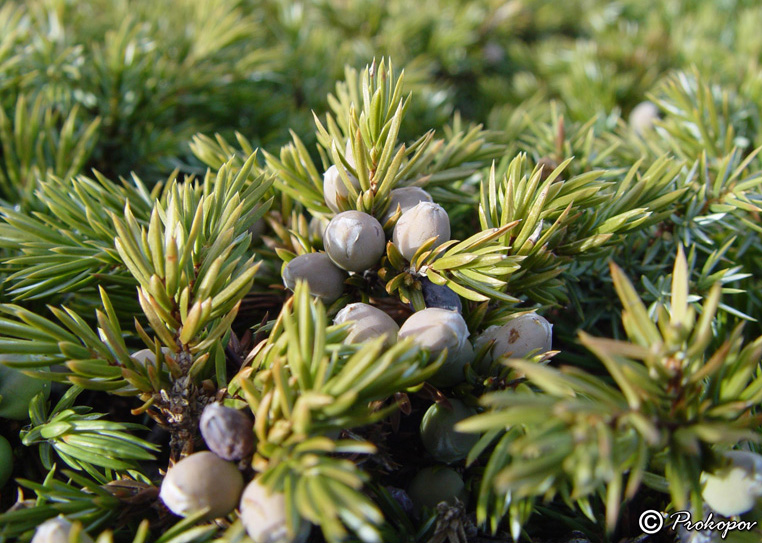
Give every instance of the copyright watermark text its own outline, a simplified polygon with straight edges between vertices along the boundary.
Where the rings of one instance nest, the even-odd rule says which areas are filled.
[[[714,520],[712,513],[708,513],[708,518],[692,522],[689,511],[678,511],[668,515],[655,510],[645,510],[639,518],[639,527],[644,533],[649,535],[659,533],[667,524],[673,532],[681,527],[688,531],[712,531],[719,532],[722,539],[726,538],[727,534],[732,531],[750,531],[756,526],[757,522],[729,520]]]

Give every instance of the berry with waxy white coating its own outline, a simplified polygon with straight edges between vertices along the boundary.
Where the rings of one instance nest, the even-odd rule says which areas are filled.
[[[346,306],[337,314],[334,320],[335,324],[351,323],[346,341],[350,343],[361,343],[385,335],[386,339],[384,344],[390,346],[396,342],[399,327],[393,319],[382,310],[365,303],[354,303]]]
[[[338,201],[339,197],[347,199],[351,198],[349,191],[342,178],[337,166],[333,165],[325,171],[323,185],[324,199],[327,206],[334,212],[338,213],[340,210]],[[351,184],[357,191],[362,190],[358,179],[348,172],[346,172]]]
[[[495,340],[491,350],[484,359],[488,362],[508,354],[514,358],[523,358],[535,350],[535,354],[544,353],[552,349],[552,326],[544,317],[534,314],[524,314],[503,325],[490,326],[475,340],[475,346],[478,351],[485,343]]]
[[[453,469],[442,466],[434,466],[421,469],[412,480],[408,489],[408,493],[414,505],[414,510],[418,513],[425,507],[434,508],[441,502],[446,502],[454,506],[456,498],[462,502],[466,502],[467,494],[464,482],[460,475]]]
[[[462,303],[459,296],[450,288],[445,285],[438,285],[434,283],[427,277],[420,278],[421,288],[426,308],[440,308],[462,313]]]
[[[403,257],[410,261],[421,246],[431,238],[437,238],[431,247],[433,249],[450,240],[450,222],[446,211],[440,206],[431,202],[421,202],[404,213],[396,223],[393,233],[393,242]]]
[[[324,233],[329,221],[325,218],[321,216],[316,216],[311,218],[308,224],[308,232],[310,239],[315,240],[322,240],[324,236]]]
[[[423,189],[419,187],[404,187],[391,190],[389,196],[390,201],[388,209],[381,219],[381,223],[384,224],[396,213],[398,206],[400,209],[400,216],[421,202],[433,202],[431,195]]]
[[[254,448],[255,438],[252,426],[252,421],[243,413],[235,409],[217,403],[213,403],[206,406],[200,418],[199,427],[203,438],[209,449],[222,459],[230,461],[237,461],[251,454]]]
[[[727,517],[743,514],[751,510],[762,495],[762,455],[749,451],[742,451],[734,450],[724,453],[725,458],[729,460],[729,465],[719,469],[713,473],[706,473],[702,474],[703,489],[702,494],[704,502],[716,512]]]
[[[156,357],[153,349],[143,349],[133,353],[130,355],[133,360],[135,360],[144,366],[151,364],[153,366],[156,362]],[[161,352],[166,355],[172,352],[168,347],[161,347]]]
[[[239,509],[241,520],[249,536],[256,543],[303,543],[308,539],[311,525],[302,519],[296,534],[289,536],[287,522],[285,497],[283,493],[272,493],[255,478],[246,487],[241,497]]]
[[[38,526],[30,543],[71,543],[70,534],[74,525],[69,521],[62,517],[57,517],[48,520]],[[93,539],[83,530],[81,530],[78,539],[79,543],[93,543]]]
[[[449,387],[454,386],[464,381],[465,377],[464,370],[466,364],[472,362],[474,358],[474,350],[472,345],[469,341],[465,341],[458,351],[452,355],[448,355],[447,359],[434,376],[428,381],[433,385],[437,387]]]
[[[297,280],[304,280],[308,283],[311,294],[319,298],[325,303],[331,303],[340,297],[343,292],[346,273],[335,265],[326,253],[307,253],[294,258],[285,266],[282,274],[285,286],[293,291],[296,287]]]
[[[347,271],[361,272],[376,265],[384,253],[386,241],[382,226],[375,218],[368,214],[357,211],[345,211],[334,217],[329,223],[324,233],[324,245],[327,253],[333,262],[339,267]]]
[[[655,121],[659,119],[659,109],[655,104],[649,101],[643,101],[633,108],[629,116],[629,124],[637,134],[643,134],[652,128]]]
[[[386,486],[385,488],[389,493],[393,500],[394,499],[406,514],[410,515],[414,512],[414,508],[413,503],[407,492],[401,488],[390,486]]]
[[[436,403],[430,406],[424,415],[420,425],[420,433],[423,444],[427,451],[438,461],[449,464],[464,459],[479,439],[478,434],[474,434],[458,432],[454,428],[457,423],[469,417],[476,415],[476,410],[466,405],[462,401],[455,399],[449,399],[451,408],[442,403]]]
[[[439,387],[446,387],[455,385],[464,379],[463,369],[465,365],[473,357],[473,349],[468,340],[469,332],[464,319],[459,313],[439,308],[427,308],[412,315],[403,323],[398,334],[399,339],[411,337],[416,344],[423,348],[428,349],[433,359],[447,349],[447,358],[439,370],[429,381]]]
[[[237,506],[244,484],[241,474],[233,463],[226,461],[209,451],[201,451],[185,457],[169,469],[161,485],[160,497],[167,507],[177,515],[185,517],[198,512],[206,508],[210,509],[203,519],[209,520],[227,515]]]

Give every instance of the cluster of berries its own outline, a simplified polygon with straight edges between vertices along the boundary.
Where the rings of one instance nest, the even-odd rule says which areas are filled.
[[[447,212],[435,202],[429,193],[419,187],[402,187],[390,191],[388,207],[380,218],[358,211],[342,211],[350,195],[350,186],[360,192],[360,182],[351,174],[332,166],[324,173],[324,202],[336,214],[321,233],[325,252],[307,253],[292,259],[283,269],[284,285],[293,290],[298,280],[306,281],[312,295],[329,305],[343,295],[347,273],[363,273],[379,265],[389,240],[407,261],[412,261],[419,249],[432,240],[431,249],[450,240],[451,228]],[[552,326],[543,317],[533,314],[524,314],[504,325],[488,327],[472,343],[459,296],[450,288],[432,283],[426,276],[411,269],[420,285],[426,308],[412,314],[400,326],[383,310],[365,303],[352,303],[340,310],[333,320],[335,324],[348,324],[348,342],[359,343],[383,336],[388,347],[400,339],[410,338],[433,358],[444,354],[445,358],[437,373],[429,380],[432,385],[444,389],[456,386],[465,379],[465,366],[477,362],[475,352],[480,352],[477,370],[486,370],[493,360],[505,356],[520,357],[550,351]],[[458,472],[444,465],[463,460],[479,436],[456,432],[454,426],[459,421],[476,414],[476,410],[456,398],[430,406],[421,423],[420,432],[422,443],[435,461],[442,464],[420,470],[409,486],[408,492],[415,510],[457,497],[463,501],[465,485]],[[347,155],[350,165],[355,165],[348,146]],[[391,232],[390,240],[386,238],[385,229]]]
[[[474,347],[468,339],[469,333],[464,319],[458,311],[432,307],[413,313],[400,327],[387,313],[366,303],[353,303],[340,310],[334,320],[335,324],[348,324],[347,342],[359,343],[383,336],[386,344],[391,345],[399,339],[410,338],[434,357],[446,352],[445,361],[430,382],[440,388],[452,387],[463,381],[465,365],[474,361]],[[419,470],[410,483],[406,495],[412,502],[412,511],[416,513],[427,507],[434,507],[442,501],[454,504],[456,498],[462,502],[466,501],[466,486],[460,474],[449,466],[464,459],[478,440],[478,435],[458,432],[455,428],[457,423],[478,412],[457,398],[448,398],[446,402],[433,403],[424,415],[419,428],[421,442],[436,464]],[[481,364],[488,364],[497,358],[507,356],[522,357],[535,353],[548,352],[551,348],[551,325],[542,317],[532,314],[525,314],[504,325],[488,327],[475,341],[476,350],[487,349]]]
[[[241,411],[214,403],[205,408],[200,419],[200,431],[209,451],[196,452],[182,459],[169,469],[161,485],[160,498],[173,513],[185,517],[206,510],[204,518],[208,520],[225,516],[238,507],[238,514],[248,534],[255,543],[279,542],[303,543],[309,535],[310,524],[303,522],[298,533],[292,538],[288,537],[285,496],[281,493],[272,493],[255,477],[247,485],[237,463],[250,457],[255,447],[255,439],[252,420]]]
[[[392,241],[402,255],[409,260],[428,239],[435,238],[434,248],[450,239],[450,225],[448,215],[442,207],[434,203],[427,192],[417,187],[403,187],[391,191],[389,208],[380,221],[372,215],[354,210],[339,212],[330,221],[322,232],[322,236],[325,252],[303,254],[291,260],[283,269],[283,279],[286,286],[292,290],[299,279],[307,281],[311,292],[325,303],[330,304],[342,295],[347,272],[362,273],[378,264],[385,252],[387,242],[383,227],[397,215],[397,220],[393,230]],[[324,186],[326,203],[333,211],[338,211],[335,202],[346,188],[337,178],[336,167],[332,166],[326,173]]]
[[[324,195],[327,206],[336,214],[320,232],[325,252],[303,254],[289,261],[282,273],[285,285],[293,290],[298,280],[306,281],[312,295],[329,304],[343,296],[347,274],[363,273],[378,266],[390,240],[405,259],[411,262],[419,249],[432,240],[434,248],[450,240],[450,222],[447,212],[434,202],[430,194],[418,187],[402,187],[390,191],[388,207],[379,218],[359,211],[345,210],[349,192],[346,180],[359,191],[359,180],[348,172],[343,179],[335,165],[324,173]],[[310,524],[304,521],[297,534],[289,538],[286,522],[286,506],[283,494],[269,493],[256,476],[246,484],[241,468],[247,465],[256,445],[251,418],[240,411],[214,403],[207,406],[200,419],[200,432],[209,450],[194,453],[180,460],[168,470],[161,485],[160,498],[170,511],[182,517],[202,513],[207,520],[226,516],[236,509],[249,535],[255,543],[274,542],[300,543],[307,540]],[[410,315],[400,326],[388,313],[368,303],[352,303],[339,310],[334,319],[334,324],[347,324],[347,342],[360,343],[382,337],[387,346],[408,337],[434,359],[444,354],[444,361],[429,383],[444,390],[464,381],[466,365],[475,362],[475,351],[482,352],[478,364],[489,365],[495,358],[511,355],[516,357],[551,350],[551,325],[542,317],[526,313],[504,325],[487,328],[472,343],[459,295],[446,286],[436,285],[423,275],[417,274],[426,308]],[[435,464],[419,470],[404,493],[415,513],[444,501],[466,500],[466,488],[463,480],[453,464],[464,459],[479,437],[454,431],[456,423],[475,414],[476,410],[455,397],[429,406],[420,424],[420,439]],[[144,349],[132,357],[145,363],[153,362],[154,352]],[[50,530],[68,532],[61,519]]]

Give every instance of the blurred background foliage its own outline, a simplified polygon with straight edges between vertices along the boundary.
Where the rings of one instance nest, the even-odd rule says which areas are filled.
[[[762,99],[758,66],[762,41],[756,30],[762,21],[758,3],[751,1],[626,1],[572,0],[560,6],[554,1],[424,0],[411,9],[407,2],[210,0],[206,1],[40,0],[25,2],[9,0],[0,9],[0,101],[13,126],[14,110],[41,98],[39,117],[69,111],[76,103],[81,111],[75,129],[100,119],[97,140],[86,164],[108,174],[167,172],[167,167],[188,159],[188,139],[196,132],[231,134],[239,130],[257,146],[272,147],[288,140],[287,127],[309,139],[313,111],[326,111],[326,98],[347,65],[360,67],[384,55],[406,70],[408,87],[415,97],[406,121],[404,139],[444,125],[457,110],[466,118],[505,130],[511,112],[540,93],[542,112],[555,99],[568,122],[585,122],[594,117],[606,128],[625,116],[673,70],[693,67],[719,85],[728,84],[734,93],[730,100],[746,146],[758,145],[755,113]],[[53,167],[52,156],[40,157],[26,169]]]
[[[727,223],[719,226],[704,206],[725,194],[695,194],[731,152],[736,162],[760,145],[759,111],[762,106],[762,38],[756,30],[762,22],[762,10],[755,1],[624,1],[574,0],[561,4],[548,0],[475,1],[423,0],[412,10],[408,2],[245,0],[176,1],[120,0],[8,0],[0,10],[0,195],[8,204],[40,210],[40,201],[32,197],[37,179],[49,174],[67,178],[96,169],[111,180],[134,172],[149,188],[176,168],[200,174],[206,168],[190,151],[189,142],[194,133],[219,134],[231,142],[238,131],[256,148],[276,149],[296,133],[316,156],[312,114],[328,110],[327,98],[348,65],[359,67],[385,55],[406,71],[406,88],[414,94],[399,136],[406,142],[432,128],[441,130],[455,113],[498,132],[507,148],[504,166],[520,150],[536,163],[556,164],[573,155],[570,173],[629,165],[645,154],[645,168],[667,151],[686,161],[686,168],[702,158],[705,171],[694,171],[677,225],[686,243],[726,235]],[[659,106],[663,120],[657,134],[644,140],[621,126],[635,106],[649,97]],[[654,288],[660,274],[671,267],[671,260],[657,264],[641,248],[654,243],[653,231],[632,238],[622,255],[639,261],[636,277],[645,274]],[[754,269],[760,262],[758,244],[743,235],[755,233],[749,224],[725,255]],[[733,306],[749,316],[761,310],[758,295],[735,298]],[[754,294],[755,279],[746,277],[741,288]],[[476,225],[473,214],[470,221],[456,221],[468,228]]]

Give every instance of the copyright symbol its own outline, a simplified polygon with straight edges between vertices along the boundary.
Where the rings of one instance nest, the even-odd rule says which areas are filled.
[[[645,510],[639,518],[639,527],[644,533],[650,535],[658,533],[664,527],[664,518],[661,513],[655,510]]]

